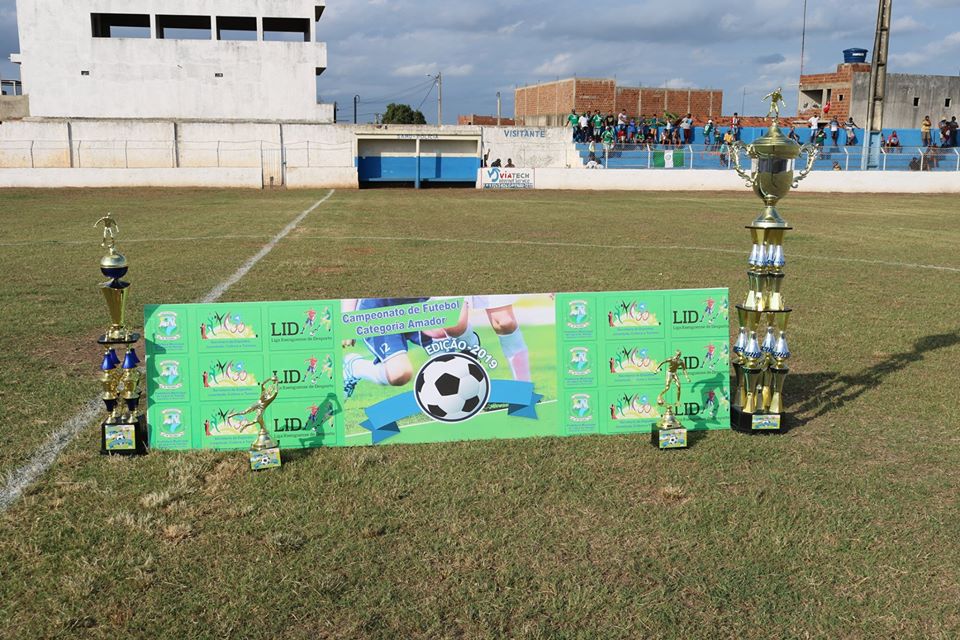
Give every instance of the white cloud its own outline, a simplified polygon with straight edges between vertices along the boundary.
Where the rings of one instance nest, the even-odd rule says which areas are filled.
[[[556,55],[551,59],[535,68],[534,73],[545,75],[564,75],[572,73],[574,69],[574,62],[572,54],[568,53],[561,53]]]
[[[907,15],[894,19],[891,23],[891,34],[895,36],[906,33],[915,33],[930,30],[925,25],[919,22],[911,16]]]
[[[498,29],[497,33],[501,35],[512,35],[518,28],[524,24],[524,20],[520,20],[512,24],[503,26]]]
[[[665,86],[667,88],[691,88],[695,87],[695,83],[693,83],[683,78],[676,77],[670,79],[666,81]]]
[[[960,32],[952,32],[940,40],[931,42],[919,49],[902,53],[891,53],[888,58],[891,64],[909,68],[929,65],[931,61],[942,59],[944,55],[957,52],[960,48]]]
[[[419,63],[417,64],[413,64],[401,66],[394,69],[393,75],[401,77],[408,77],[421,76],[431,74],[435,74],[437,67],[436,63]]]

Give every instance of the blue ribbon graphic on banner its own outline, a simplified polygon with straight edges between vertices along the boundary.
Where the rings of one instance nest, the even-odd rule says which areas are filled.
[[[375,404],[365,409],[367,418],[359,425],[371,432],[373,445],[378,443],[401,433],[397,422],[402,419],[420,413],[413,391],[408,391]],[[524,382],[509,380],[492,380],[488,402],[508,404],[507,415],[537,420],[535,405],[543,398],[542,394],[536,393],[532,382]]]

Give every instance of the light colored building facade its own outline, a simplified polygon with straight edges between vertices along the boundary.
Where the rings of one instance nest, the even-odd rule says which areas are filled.
[[[72,0],[16,0],[21,51],[10,59],[20,63],[24,94],[28,95],[30,117],[71,118],[153,118],[157,119],[333,122],[334,106],[317,102],[317,78],[327,66],[326,43],[317,42],[317,25],[325,6],[325,0]]]

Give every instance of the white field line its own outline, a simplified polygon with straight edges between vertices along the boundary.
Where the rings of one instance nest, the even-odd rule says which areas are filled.
[[[59,455],[77,435],[100,415],[103,408],[99,397],[90,401],[76,414],[67,420],[61,427],[51,434],[40,448],[32,455],[27,463],[6,474],[4,485],[0,490],[0,513],[6,511],[22,494],[25,490],[53,465]],[[261,260],[308,215],[324,203],[334,194],[335,190],[330,190],[326,195],[301,213],[278,233],[226,280],[215,287],[200,300],[204,303],[216,302],[230,287],[235,284]]]
[[[745,254],[743,250],[722,248],[675,245],[662,245],[646,244],[642,245],[600,244],[572,242],[518,240],[500,240],[465,238],[437,238],[390,236],[371,236],[325,235],[321,236],[301,235],[301,239],[348,240],[377,241],[403,241],[433,243],[454,243],[488,245],[508,245],[605,249],[616,250],[645,249],[697,251],[732,254]],[[960,273],[960,267],[937,265],[827,256],[818,256],[798,254],[790,252],[786,257],[820,261],[853,263],[952,272]]]
[[[433,420],[426,421],[404,425],[399,427],[401,430],[413,427],[435,424],[444,424],[440,422]],[[357,432],[359,433],[348,434],[344,437],[349,438],[360,437],[366,435],[370,435],[371,432]],[[506,411],[509,409],[505,408],[482,413],[482,415],[488,415],[500,412]],[[538,402],[535,406],[540,406],[559,402],[555,399],[550,401]]]

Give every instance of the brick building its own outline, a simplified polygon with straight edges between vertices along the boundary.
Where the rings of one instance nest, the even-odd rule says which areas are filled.
[[[887,73],[885,87],[883,125],[885,129],[918,129],[924,117],[929,115],[935,125],[943,117],[948,119],[957,113],[957,102],[960,97],[960,76],[946,76]],[[869,89],[870,63],[844,63],[838,65],[835,73],[815,74],[805,74],[800,77],[800,87],[798,105],[798,115],[802,120],[818,112],[825,118],[835,117],[844,122],[851,115],[859,126],[865,125]],[[823,115],[823,108],[828,102],[830,106],[829,112]]]
[[[472,114],[466,115],[458,115],[458,125],[469,125],[492,126],[497,126],[497,116]],[[513,118],[500,117],[500,126],[513,126],[516,124]]]
[[[599,110],[602,114],[615,113],[623,110],[632,117],[658,115],[668,112],[681,115],[690,112],[696,119],[704,121],[709,117],[718,118],[721,113],[723,95],[720,89],[678,89],[618,86],[616,80],[609,79],[570,78],[551,82],[520,87],[515,90],[514,117],[518,123],[530,126],[563,126],[572,108],[578,112]]]

